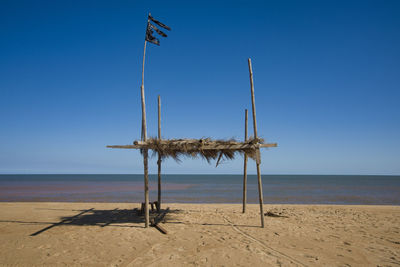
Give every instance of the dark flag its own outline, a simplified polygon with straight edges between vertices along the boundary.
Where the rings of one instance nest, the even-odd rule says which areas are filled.
[[[153,31],[150,23],[148,23],[147,27],[145,40],[154,44],[159,45],[159,40],[155,37],[153,35],[154,32]]]
[[[154,44],[159,45],[160,45],[159,39],[153,36],[154,31],[155,31],[160,35],[163,37],[167,37],[167,34],[166,34],[162,31],[158,29],[155,25],[151,24],[151,22],[153,22],[159,26],[167,30],[171,30],[171,28],[162,23],[157,20],[155,20],[149,13],[145,40]]]
[[[149,19],[161,27],[165,28],[165,29],[170,31],[171,29],[171,28],[162,23],[155,19],[150,15],[149,14]]]
[[[157,33],[163,37],[167,37],[167,35],[156,27],[157,26],[150,24],[152,23],[149,23],[150,27],[156,31]]]

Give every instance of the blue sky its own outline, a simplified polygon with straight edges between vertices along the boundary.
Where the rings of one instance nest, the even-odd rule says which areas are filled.
[[[162,98],[162,130],[164,138],[183,137],[244,138],[244,108],[251,108],[247,58],[252,58],[259,134],[269,142],[277,142],[280,147],[262,151],[262,174],[400,174],[400,1],[390,1],[145,1],[14,1],[2,0],[0,7],[0,173],[143,173],[142,160],[138,151],[106,149],[107,144],[129,144],[140,137],[141,108],[140,101],[141,65],[147,12],[172,28],[168,38],[161,38],[161,46],[148,45],[145,74],[148,133],[152,137],[157,135],[157,94]],[[165,173],[242,173],[243,159],[225,162],[217,168],[201,160],[186,160],[179,164],[168,159],[163,166]],[[156,159],[151,160],[150,173],[156,173]],[[249,173],[255,173],[255,164],[250,162]]]

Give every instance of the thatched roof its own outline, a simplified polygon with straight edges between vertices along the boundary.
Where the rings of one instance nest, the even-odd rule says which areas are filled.
[[[221,159],[231,160],[234,159],[237,154],[244,154],[257,161],[259,148],[272,147],[278,146],[275,144],[264,144],[264,140],[259,138],[256,139],[252,138],[244,142],[240,142],[233,139],[227,140],[212,140],[211,138],[201,139],[165,139],[151,138],[145,141],[135,141],[134,145],[122,146],[107,146],[113,148],[151,149],[156,154],[160,155],[163,158],[171,157],[179,162],[181,157],[190,157],[194,158],[199,157],[206,159],[209,164],[211,160],[217,160],[217,166]]]

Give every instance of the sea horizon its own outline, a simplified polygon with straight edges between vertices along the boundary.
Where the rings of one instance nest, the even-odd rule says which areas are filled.
[[[145,175],[142,173],[0,173],[0,176],[5,175],[141,175]],[[268,174],[262,174],[262,176],[272,176],[270,175],[277,176],[399,176],[400,178],[400,174],[289,174],[276,174],[270,173]],[[166,175],[236,175],[243,176],[243,174],[237,173],[166,173],[160,175]],[[247,175],[258,175],[255,173],[247,173]],[[156,173],[150,173],[149,171],[149,175],[159,175]]]
[[[400,205],[400,175],[281,175],[268,174],[262,175],[264,204],[327,204],[350,205]],[[0,174],[0,202],[117,202],[130,203],[143,201],[143,174]],[[242,203],[243,174],[162,174],[162,201],[168,203]],[[249,174],[247,180],[247,203],[258,203],[257,175]],[[157,174],[149,174],[150,201],[157,201]]]

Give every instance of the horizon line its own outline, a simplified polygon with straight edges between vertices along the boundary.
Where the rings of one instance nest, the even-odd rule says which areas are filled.
[[[145,175],[142,173],[0,173],[0,175]],[[400,174],[261,174],[264,176],[296,176],[294,175],[301,176],[400,176]],[[217,173],[204,173],[206,174],[198,173],[165,173],[164,175],[228,175],[243,176],[243,174]],[[159,175],[156,173],[149,173],[149,175]],[[255,173],[250,173],[249,175],[258,175]]]

